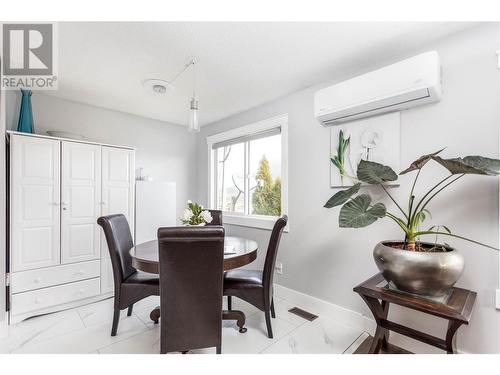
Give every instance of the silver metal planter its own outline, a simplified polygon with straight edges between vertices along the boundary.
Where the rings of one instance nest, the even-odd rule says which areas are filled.
[[[435,297],[443,296],[456,282],[460,277],[464,268],[464,258],[454,248],[444,246],[449,250],[446,252],[419,252],[404,250],[392,247],[391,245],[401,244],[401,241],[385,241],[377,244],[373,253],[374,259],[384,278],[400,290],[407,292],[424,296]],[[421,243],[424,244],[433,245],[428,243]]]

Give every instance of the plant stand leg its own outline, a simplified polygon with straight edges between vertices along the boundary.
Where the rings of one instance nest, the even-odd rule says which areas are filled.
[[[455,354],[456,352],[456,333],[458,329],[462,324],[461,322],[449,320],[448,325],[445,342],[446,342],[446,346],[447,354]]]
[[[377,325],[376,331],[371,344],[368,354],[378,354],[380,351],[382,347],[384,338],[384,329],[381,327]]]
[[[379,300],[375,298],[361,295],[362,298],[368,306],[372,313],[375,319],[377,326],[375,334],[373,338],[372,344],[369,351],[370,354],[375,354],[379,353],[381,348],[387,349],[389,338],[389,330],[384,328],[380,324],[381,320],[386,320],[388,315],[389,308],[389,304],[385,301],[379,302]]]
[[[385,329],[385,332],[382,341],[382,349],[386,350],[388,349],[389,337],[390,331],[387,329]],[[384,319],[387,319],[389,307],[389,303],[385,301],[382,301],[381,305],[383,310],[384,315]]]

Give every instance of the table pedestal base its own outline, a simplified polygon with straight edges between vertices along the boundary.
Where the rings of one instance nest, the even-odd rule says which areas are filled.
[[[244,326],[246,322],[246,318],[245,314],[241,311],[237,310],[223,310],[222,315],[222,320],[236,320],[237,325],[240,333],[244,333],[248,330]],[[155,323],[153,324],[158,324],[160,317],[160,307],[156,307],[156,308],[152,310],[150,314],[150,319]]]
[[[160,308],[159,306],[152,310],[150,314],[150,319],[155,323],[153,324],[158,324],[160,316]]]
[[[239,331],[240,333],[244,333],[248,330],[244,326],[246,321],[246,317],[244,313],[242,311],[236,310],[223,310],[222,315],[222,319],[225,320],[236,320],[237,326],[239,327]]]

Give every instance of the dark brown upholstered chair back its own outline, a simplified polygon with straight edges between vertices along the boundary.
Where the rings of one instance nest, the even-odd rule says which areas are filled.
[[[100,217],[97,222],[103,228],[107,242],[111,259],[115,281],[115,284],[123,282],[129,276],[136,271],[131,264],[132,260],[129,251],[134,246],[128,222],[125,216],[121,214]]]
[[[211,209],[207,211],[209,211],[213,219],[212,222],[207,224],[208,225],[218,226],[222,226],[223,224],[222,210],[211,210]]]
[[[114,288],[114,310],[111,336],[115,336],[117,332],[121,309],[129,308],[127,314],[129,317],[132,313],[134,303],[142,299],[152,295],[159,295],[159,280],[158,275],[149,274],[139,271],[132,267],[132,259],[129,252],[134,245],[128,223],[124,215],[120,214],[99,217],[97,223],[103,228],[106,238],[113,270]]]
[[[269,339],[273,337],[271,319],[276,317],[274,306],[273,295],[273,279],[274,269],[281,237],[283,230],[287,223],[288,219],[286,215],[277,219],[271,233],[267,251],[263,270],[239,269],[230,270],[225,273],[224,280],[224,294],[227,298],[229,311],[232,307],[232,296],[237,297],[251,304],[264,312]]]
[[[271,234],[266,255],[263,272],[263,280],[264,288],[267,289],[271,288],[273,284],[273,279],[274,271],[279,245],[283,230],[287,223],[288,218],[285,214],[276,221]]]
[[[218,354],[221,349],[222,309],[224,238],[224,227],[206,226],[204,227],[182,227],[162,228],[158,230],[160,268],[160,307],[161,337],[160,341],[161,353],[176,351],[186,351],[199,348],[215,347]]]

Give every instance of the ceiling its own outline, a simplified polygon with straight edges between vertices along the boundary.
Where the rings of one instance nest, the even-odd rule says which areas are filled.
[[[58,90],[46,94],[58,97],[182,125],[187,123],[189,103],[192,87],[192,75],[188,71],[175,80],[175,90],[164,95],[153,94],[143,89],[142,82],[149,78],[172,79],[193,55],[196,59],[196,87],[200,110],[200,123],[204,125],[256,106],[317,83],[328,81],[352,72],[371,68],[393,56],[399,56],[432,41],[473,26],[469,23],[341,23],[197,23],[173,22],[87,23],[59,23]]]

